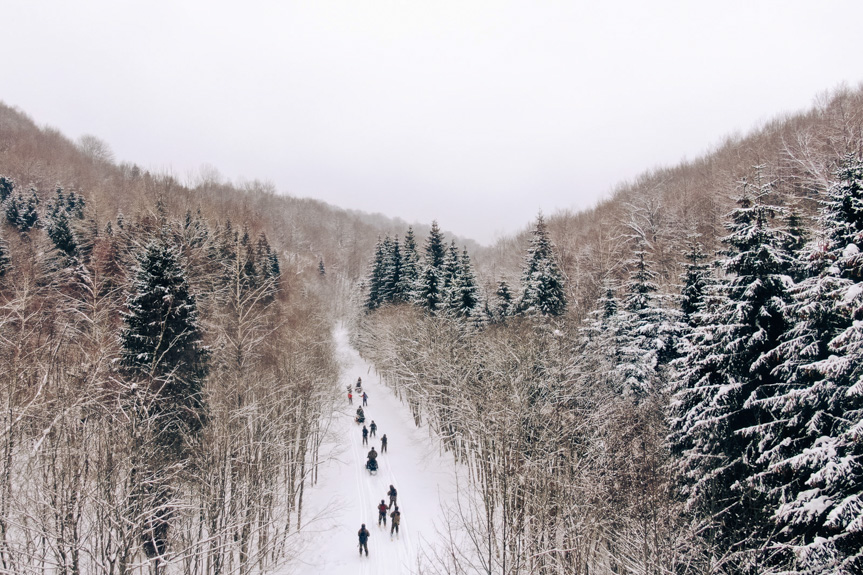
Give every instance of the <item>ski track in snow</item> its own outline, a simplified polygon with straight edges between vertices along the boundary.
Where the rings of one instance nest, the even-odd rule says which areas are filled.
[[[430,438],[427,426],[416,427],[411,412],[380,380],[374,371],[349,344],[347,330],[340,326],[335,334],[341,370],[339,382],[333,393],[340,395],[329,431],[321,448],[321,462],[318,485],[306,488],[304,496],[303,533],[294,539],[293,560],[276,573],[284,575],[304,574],[363,575],[396,575],[416,572],[418,559],[441,539],[437,533],[444,519],[441,503],[455,499],[454,464],[450,455],[441,453],[437,443]],[[364,408],[367,427],[373,419],[378,426],[376,437],[369,437],[369,446],[362,445],[362,426],[354,422],[356,408],[363,403],[361,398],[354,397],[353,406],[347,403],[347,384],[354,385],[358,377],[362,377],[364,391],[369,395],[368,406]],[[389,533],[391,519],[388,512],[386,529],[377,525],[377,506],[383,498],[389,504],[387,492],[391,483],[398,491],[397,501],[402,515],[399,535],[391,540]],[[357,532],[363,522],[370,532],[368,557],[359,556]],[[372,477],[365,468],[366,456],[372,445],[379,453],[377,474]],[[380,453],[380,438],[385,432],[388,437],[388,453]]]

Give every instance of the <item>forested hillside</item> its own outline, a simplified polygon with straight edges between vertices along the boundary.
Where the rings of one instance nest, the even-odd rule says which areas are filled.
[[[333,356],[332,333],[341,298],[365,267],[364,254],[391,222],[382,217],[349,212],[315,201],[277,195],[271,185],[255,182],[233,185],[207,170],[184,184],[170,174],[151,173],[134,165],[114,163],[108,145],[89,135],[74,143],[52,128],[40,128],[20,111],[0,105],[0,446],[0,573],[127,573],[140,571],[202,573],[266,571],[284,562],[290,542],[303,523],[303,488],[314,482],[322,418],[329,418],[338,367]]]
[[[449,540],[450,552],[438,554],[435,564],[439,573],[860,573],[863,569],[863,406],[860,321],[863,316],[863,91],[841,90],[822,99],[810,112],[774,120],[744,138],[732,138],[702,158],[647,173],[587,213],[538,216],[529,235],[505,240],[478,256],[482,290],[476,290],[471,259],[441,249],[446,239],[430,235],[421,245],[402,250],[397,238],[380,241],[371,262],[364,311],[357,316],[355,343],[413,409],[416,421],[428,423],[454,458],[469,468],[472,488],[457,504],[457,522],[469,535]]]

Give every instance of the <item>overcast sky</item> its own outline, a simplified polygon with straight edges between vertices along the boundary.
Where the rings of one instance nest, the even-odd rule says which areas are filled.
[[[855,88],[863,78],[863,51],[858,30],[863,18],[863,1],[658,1],[480,2],[468,0],[387,1],[189,0],[0,0],[0,100],[25,110],[38,124],[54,126],[73,139],[90,133],[108,142],[117,159],[188,178],[208,163],[227,179],[269,179],[282,192],[321,199],[336,205],[426,222],[436,218],[443,228],[485,243],[526,226],[537,212],[589,207],[623,181],[649,168],[698,156],[732,132],[745,132],[776,115],[808,108],[818,94],[844,83]]]

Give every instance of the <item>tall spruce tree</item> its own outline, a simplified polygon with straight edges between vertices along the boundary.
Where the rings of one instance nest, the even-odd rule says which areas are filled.
[[[444,236],[440,230],[436,221],[432,221],[431,229],[424,245],[424,263],[426,267],[432,267],[438,270],[442,269],[446,253],[446,249]]]
[[[208,352],[202,345],[195,298],[191,293],[180,263],[178,250],[161,238],[150,243],[139,258],[132,289],[123,318],[125,326],[121,333],[122,363],[128,375],[148,392],[136,396],[135,413],[144,420],[136,429],[149,429],[150,433],[136,437],[136,463],[133,475],[133,500],[135,505],[143,507],[144,525],[140,535],[147,556],[155,561],[155,572],[160,572],[160,562],[168,548],[168,534],[173,511],[169,503],[176,488],[176,473],[185,466],[205,421],[205,406],[202,395],[203,380],[207,372]]]
[[[456,279],[455,286],[456,297],[454,300],[456,313],[461,316],[475,316],[480,302],[480,293],[476,281],[469,255],[465,247],[462,252],[459,268],[459,273]]]
[[[679,456],[688,504],[706,522],[702,533],[715,547],[731,552],[730,569],[745,573],[770,559],[761,549],[771,537],[773,529],[763,493],[751,485],[750,479],[762,468],[758,431],[772,420],[763,402],[775,392],[777,379],[773,372],[776,362],[767,359],[787,327],[785,312],[789,296],[790,279],[787,274],[791,263],[783,246],[787,235],[769,225],[781,209],[766,203],[771,185],[759,183],[754,188],[745,182],[728,227],[730,234],[722,240],[729,249],[723,265],[729,277],[721,288],[725,295],[717,308],[704,309],[696,314],[698,326],[688,337],[687,355],[680,361],[681,385],[672,408],[672,446]]]
[[[566,308],[566,302],[563,277],[556,263],[553,246],[549,237],[543,216],[539,214],[537,218],[527,254],[521,280],[522,285],[521,296],[518,303],[517,308],[520,313],[531,315],[537,314],[555,316],[563,314]]]
[[[420,271],[416,240],[412,228],[409,227],[404,237],[402,244],[402,252],[401,256],[402,264],[400,283],[398,290],[406,302],[413,302],[415,299],[415,292],[419,277]]]
[[[132,291],[127,302],[127,310],[123,315],[125,326],[121,333],[122,362],[129,374],[148,383],[161,399],[152,405],[157,414],[166,420],[162,437],[166,445],[178,449],[182,446],[185,434],[198,432],[204,422],[204,406],[201,390],[207,371],[208,351],[202,346],[196,299],[189,291],[189,286],[180,264],[178,251],[161,239],[150,243],[138,259]]]
[[[15,181],[12,179],[2,175],[0,175],[0,203],[6,200],[12,193],[15,188]]]
[[[385,262],[386,258],[384,242],[379,237],[375,247],[375,253],[372,261],[369,266],[369,274],[367,284],[368,292],[365,303],[365,307],[369,310],[374,310],[381,306],[383,302],[383,294],[385,278]]]
[[[799,268],[810,273],[795,289],[790,327],[775,355],[783,361],[775,370],[784,384],[767,405],[776,421],[764,431],[764,456],[769,468],[758,479],[771,496],[782,545],[795,560],[788,572],[803,574],[830,572],[845,575],[863,572],[863,449],[860,439],[863,434],[863,367],[863,329],[860,325],[863,314],[863,162],[859,158],[847,156],[821,209],[819,239],[801,253]]]
[[[396,303],[406,301],[405,295],[401,290],[403,286],[402,278],[402,259],[400,243],[397,236],[391,239],[387,236],[384,247],[385,255],[383,274],[382,296],[384,302]]]

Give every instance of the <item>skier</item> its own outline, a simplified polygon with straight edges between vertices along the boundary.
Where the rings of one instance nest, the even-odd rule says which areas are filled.
[[[348,396],[349,404],[353,405],[352,404],[352,394],[349,390],[348,395]]]
[[[390,514],[392,520],[391,525],[391,538],[392,540],[393,533],[398,534],[399,532],[400,516],[401,514],[399,510],[398,506],[396,506],[394,512]]]
[[[367,401],[368,397],[367,393],[363,392],[362,397],[363,402],[363,406],[367,406]]]
[[[397,496],[397,491],[392,484],[391,486],[390,484],[388,494],[390,502],[388,509],[394,506],[397,508],[396,502]]]
[[[372,420],[369,427],[371,437],[375,437],[376,433],[377,427],[376,423]]]
[[[387,452],[387,442],[388,442],[386,434],[383,434],[382,438],[381,439],[381,453]]]
[[[368,437],[369,431],[365,425],[363,425],[362,433],[363,441],[363,445],[368,445]]]
[[[361,524],[361,528],[358,532],[359,542],[359,552],[361,557],[364,549],[367,557],[368,555],[368,548],[367,543],[370,533],[366,528],[365,524]]]
[[[379,512],[379,516],[378,521],[379,527],[383,522],[384,527],[386,526],[387,514],[388,508],[384,500],[383,499],[377,508]]]

